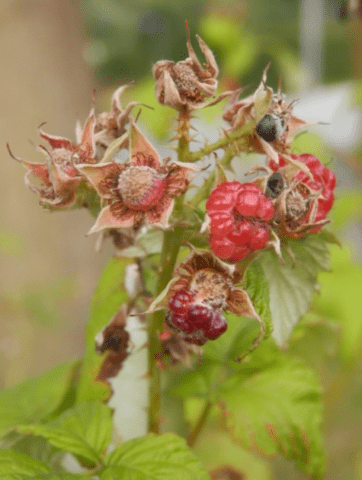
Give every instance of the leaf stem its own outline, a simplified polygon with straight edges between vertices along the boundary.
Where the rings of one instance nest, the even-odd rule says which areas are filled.
[[[212,402],[208,401],[207,402],[194,428],[191,432],[187,440],[187,444],[191,447],[192,447],[197,439],[207,420],[210,411],[212,406]]]

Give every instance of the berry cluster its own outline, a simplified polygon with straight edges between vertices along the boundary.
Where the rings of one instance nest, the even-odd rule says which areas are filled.
[[[298,221],[299,225],[308,224],[321,222],[321,224],[307,230],[311,233],[319,231],[322,227],[327,214],[332,208],[334,200],[334,189],[336,185],[336,179],[334,173],[326,167],[313,155],[305,153],[300,155],[290,155],[293,159],[304,163],[309,169],[312,175],[313,180],[305,173],[301,171],[293,178],[293,182],[297,185],[305,185],[309,191],[298,188],[306,202],[307,208],[303,217]],[[320,192],[317,202],[316,209],[313,213],[312,208],[308,203],[308,197],[311,191]],[[281,156],[278,165],[272,160],[269,161],[269,166],[274,172],[279,173],[278,171],[288,164]],[[286,210],[289,209],[287,204]]]
[[[252,251],[262,249],[270,239],[266,224],[274,217],[274,206],[270,199],[265,196],[260,188],[252,183],[241,183],[236,181],[221,183],[211,194],[206,204],[206,209],[210,219],[210,245],[215,255],[223,260],[238,261],[250,255]]]
[[[220,310],[216,310],[201,303],[194,303],[194,296],[192,292],[185,290],[180,290],[174,294],[169,303],[170,312],[167,316],[167,321],[170,327],[178,331],[183,332],[185,341],[201,346],[208,340],[215,340],[227,330],[227,322]]]

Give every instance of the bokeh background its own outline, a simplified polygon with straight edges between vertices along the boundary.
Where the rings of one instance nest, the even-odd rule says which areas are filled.
[[[84,236],[93,222],[87,211],[48,213],[38,206],[36,196],[23,185],[24,169],[9,157],[5,144],[9,142],[14,154],[32,161],[43,161],[35,147],[40,142],[35,128],[46,120],[46,131],[73,139],[76,119],[85,120],[91,106],[92,88],[96,87],[98,111],[107,110],[112,91],[121,84],[133,82],[123,101],[136,100],[153,106],[154,110],[142,109],[139,122],[153,140],[164,146],[169,137],[175,113],[156,104],[151,67],[159,59],[181,60],[187,56],[184,21],[188,19],[192,35],[198,32],[214,52],[221,69],[220,89],[250,85],[254,90],[267,63],[272,61],[267,82],[275,88],[280,74],[288,99],[299,99],[293,112],[316,125],[297,138],[293,148],[296,153],[311,152],[336,171],[338,184],[331,228],[341,241],[342,247],[331,246],[333,272],[320,274],[321,291],[315,297],[311,311],[296,329],[289,344],[290,350],[303,358],[317,371],[324,390],[325,414],[324,431],[328,455],[327,480],[362,480],[362,187],[362,14],[349,12],[346,3],[329,0],[172,0],[84,0],[76,2],[69,0],[2,0],[0,4],[0,149],[2,153],[0,165],[0,388],[10,387],[65,360],[82,355],[88,306],[99,275],[113,249],[107,244],[101,253],[95,253],[96,238]],[[279,458],[272,460],[263,459],[233,444],[211,423],[194,448],[209,468],[220,464],[220,459],[244,472],[248,480],[304,479],[291,464]],[[200,113],[198,141],[217,135],[222,104]]]

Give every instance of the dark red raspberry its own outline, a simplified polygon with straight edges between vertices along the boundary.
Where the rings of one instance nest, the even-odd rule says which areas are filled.
[[[219,311],[215,311],[211,325],[209,329],[205,334],[209,340],[215,340],[227,330],[227,322],[226,320]]]
[[[269,240],[269,234],[265,224],[274,217],[274,206],[270,199],[265,196],[260,188],[252,183],[242,183],[235,181],[222,183],[211,193],[206,205],[206,209],[210,219],[210,245],[215,255],[222,259],[233,261],[237,261],[248,256],[252,251],[263,248]]]
[[[199,330],[208,331],[210,327],[213,320],[214,311],[210,308],[205,305],[199,304],[195,304],[191,306],[188,312],[187,317],[189,324],[193,326],[195,330]]]
[[[174,294],[169,303],[169,308],[174,314],[179,315],[184,315],[187,313],[194,298],[194,294],[192,292],[185,290],[179,290]]]
[[[227,321],[222,315],[220,310],[215,310],[203,304],[191,304],[191,305],[187,313],[183,315],[179,315],[170,311],[168,313],[166,317],[166,322],[172,329],[183,332],[185,340],[196,345],[203,345],[208,339],[213,340],[217,339],[220,335],[226,331],[227,327]]]

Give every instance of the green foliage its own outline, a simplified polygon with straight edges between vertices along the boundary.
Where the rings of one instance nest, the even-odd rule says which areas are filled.
[[[124,478],[128,480],[187,480],[191,479],[208,480],[209,476],[204,468],[187,446],[184,440],[172,434],[165,434],[160,436],[151,435],[130,441],[117,447],[105,460],[105,468],[100,475],[101,480],[110,480]]]
[[[77,396],[77,402],[96,400],[106,400],[111,394],[109,385],[96,380],[102,361],[102,357],[98,355],[95,349],[95,337],[108,323],[117,312],[123,303],[127,303],[128,297],[124,287],[124,277],[127,260],[119,258],[112,258],[104,270],[101,277],[92,301],[86,332],[86,351],[83,359],[81,372],[78,385]]]
[[[315,289],[318,272],[329,269],[329,253],[325,241],[317,235],[311,235],[303,239],[288,243],[295,258],[295,266],[290,258],[285,258],[284,266],[273,252],[266,252],[259,260],[269,284],[270,298],[270,307],[274,329],[272,334],[276,341],[280,345],[287,341],[294,327],[303,315],[308,311]]]
[[[301,362],[285,357],[284,361],[248,377],[241,373],[236,374],[224,382],[220,387],[219,398],[221,407],[225,414],[228,428],[234,440],[242,443],[245,447],[255,449],[267,455],[273,455],[279,452],[288,458],[294,459],[303,470],[319,478],[323,475],[324,456],[321,432],[321,423],[322,413],[321,394],[316,375]]]
[[[33,422],[47,421],[61,404],[63,399],[67,392],[76,365],[75,362],[68,362],[54,368],[42,376],[29,380],[18,386],[11,389],[0,391],[0,434],[3,434],[10,429],[18,425]]]
[[[36,460],[25,454],[23,454],[10,450],[0,450],[0,480],[17,480],[36,477],[38,478],[47,475],[52,471],[43,463]]]
[[[44,425],[36,424],[24,425],[17,427],[17,431],[43,437],[52,445],[62,450],[70,452],[77,456],[89,462],[96,465],[101,463],[101,459],[111,439],[112,429],[112,413],[109,407],[95,402],[90,403],[83,402],[65,412],[55,420]]]
[[[268,338],[272,332],[273,328],[271,313],[269,303],[270,303],[269,296],[269,286],[265,276],[264,272],[259,263],[255,260],[249,267],[246,273],[246,287],[247,291],[255,309],[265,325],[265,338]]]
[[[341,352],[344,359],[350,362],[360,351],[362,340],[362,298],[361,294],[362,276],[362,271],[361,266],[356,263],[351,251],[346,246],[342,249],[333,245],[331,249],[332,265],[333,275],[322,273],[319,278],[321,285],[321,294],[315,297],[313,305],[313,310],[322,317],[338,322],[342,327],[342,337]]]

